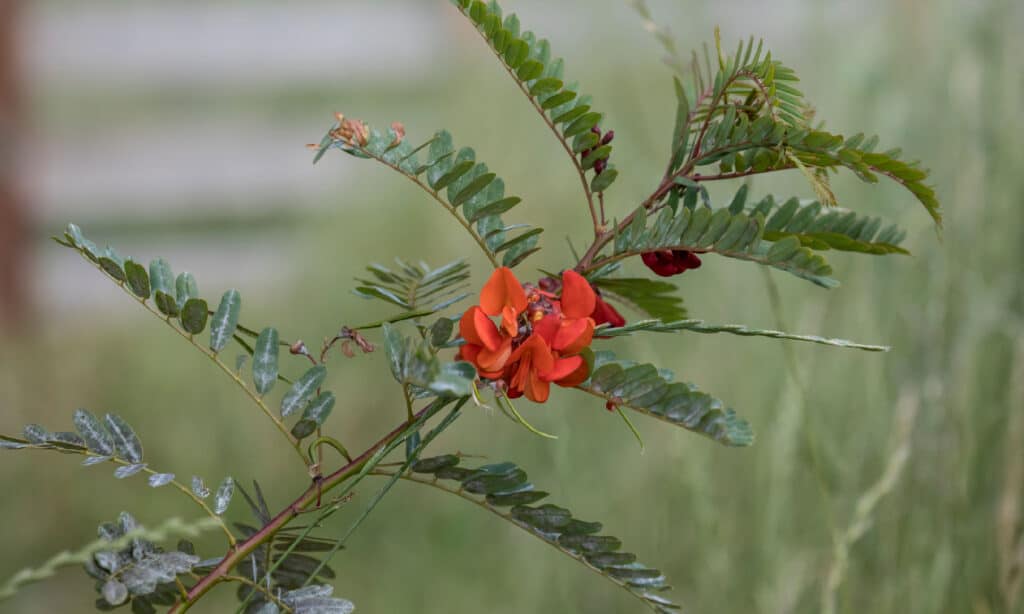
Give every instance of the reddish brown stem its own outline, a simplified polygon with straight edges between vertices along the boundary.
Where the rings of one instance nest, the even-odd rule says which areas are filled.
[[[169,610],[169,614],[184,612],[219,582],[237,565],[308,507],[316,502],[322,493],[329,491],[360,471],[377,451],[391,443],[407,429],[410,423],[404,420],[402,423],[370,447],[357,458],[319,481],[311,484],[309,488],[253,535],[230,550],[218,566],[205,576],[189,590],[185,600],[176,604]],[[436,404],[431,404],[414,415],[415,420],[434,408]]]

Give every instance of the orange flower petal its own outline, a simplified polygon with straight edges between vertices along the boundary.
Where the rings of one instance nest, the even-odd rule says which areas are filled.
[[[456,354],[455,359],[472,363],[476,366],[476,357],[483,346],[467,343],[460,347]]]
[[[555,357],[551,350],[549,345],[541,338],[535,335],[531,335],[531,339],[537,340],[532,350],[532,360],[531,371],[537,373],[541,374],[550,372],[554,367]]]
[[[545,403],[549,397],[550,391],[550,383],[545,381],[534,373],[531,373],[524,391],[525,396],[532,401],[538,403]]]
[[[549,372],[542,375],[543,379],[550,382],[553,381],[558,382],[575,373],[579,368],[582,363],[585,367],[585,362],[582,357],[577,355],[565,358],[559,358],[554,363],[553,369]]]
[[[524,391],[531,400],[535,400],[528,390],[531,386],[540,391],[540,387],[534,386],[534,380],[538,380],[542,374],[548,373],[554,368],[555,358],[547,342],[537,334],[532,334],[527,340],[514,351],[509,362],[515,364],[514,372],[509,382],[510,387]]]
[[[545,341],[550,345],[554,343],[557,334],[560,326],[560,319],[557,315],[551,314],[544,317],[533,324],[533,334],[540,336]]]
[[[502,314],[501,327],[508,336],[515,337],[518,333],[517,312],[510,306],[505,306],[502,310]]]
[[[482,370],[489,372],[501,371],[504,367],[511,353],[511,338],[506,338],[499,346],[493,350],[489,348],[482,348],[477,355],[475,364]]]
[[[593,312],[596,305],[596,294],[586,279],[574,271],[568,269],[562,273],[563,288],[561,298],[562,313],[568,318],[572,319],[588,317]]]
[[[486,347],[491,350],[496,350],[501,346],[502,338],[497,328],[480,307],[473,306],[463,314],[459,325],[460,335],[469,343]]]
[[[515,353],[512,359],[511,376],[508,381],[510,388],[515,389],[521,392],[525,386],[527,381],[531,366],[530,356],[516,360]]]
[[[594,326],[593,320],[588,317],[579,319],[562,321],[552,343],[553,348],[565,354],[573,354],[577,353],[590,344],[593,338]]]
[[[486,314],[494,316],[501,314],[506,306],[511,306],[517,316],[527,308],[527,298],[521,284],[508,267],[497,268],[482,289],[480,305]]]
[[[585,360],[578,356],[575,358],[580,358],[581,362],[577,369],[568,375],[555,381],[556,384],[563,387],[576,387],[585,381],[589,376],[589,367]]]

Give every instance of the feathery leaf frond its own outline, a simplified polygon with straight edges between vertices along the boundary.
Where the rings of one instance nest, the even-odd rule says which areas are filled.
[[[415,147],[409,144],[402,129],[390,128],[385,134],[358,121],[345,119],[339,115],[339,121],[321,140],[314,162],[328,149],[335,148],[355,157],[374,160],[401,174],[427,193],[465,228],[494,266],[515,266],[537,250],[538,236],[543,229],[535,228],[514,234],[528,225],[505,226],[500,215],[521,202],[520,197],[506,196],[504,181],[491,172],[485,163],[476,161],[476,152],[471,148],[465,147],[456,151],[451,135],[445,130],[439,131],[429,140]],[[424,149],[426,160],[421,163],[417,155]]]
[[[668,333],[684,331],[708,334],[725,333],[741,336],[754,336],[807,342],[824,345],[865,350],[875,352],[884,352],[892,349],[887,346],[860,343],[844,339],[789,333],[775,330],[751,328],[741,324],[713,324],[695,319],[672,321],[654,319],[631,322],[621,327],[611,328],[605,325],[596,329],[595,334],[605,337],[629,336],[637,332],[651,332]]]
[[[499,463],[470,468],[460,466],[462,457],[458,455],[444,455],[420,460],[412,464],[410,471],[401,475],[402,479],[434,487],[472,502],[522,529],[609,580],[641,601],[653,611],[665,614],[678,611],[681,607],[659,593],[670,589],[663,572],[638,563],[636,554],[621,551],[621,540],[613,536],[600,534],[603,528],[602,523],[579,520],[567,509],[549,503],[535,505],[549,496],[547,492],[536,490],[524,470],[512,463]],[[378,470],[382,475],[390,472]]]
[[[418,312],[422,315],[428,315],[444,309],[470,295],[465,290],[470,276],[468,264],[462,260],[457,260],[434,269],[422,262],[415,266],[397,259],[398,268],[395,270],[376,264],[369,265],[366,269],[374,279],[356,278],[360,285],[353,291],[359,296],[370,299],[375,298],[394,305],[408,312]]]
[[[494,0],[486,3],[480,0],[451,0],[461,13],[470,19],[514,81],[544,120],[569,156],[580,177],[587,200],[593,206],[592,194],[606,190],[619,174],[614,165],[608,164],[600,171],[596,168],[598,160],[608,161],[612,151],[611,144],[600,142],[600,137],[592,130],[600,125],[604,114],[591,110],[591,96],[579,95],[577,83],[566,84],[563,80],[564,63],[561,58],[553,58],[549,42],[530,31],[521,31],[519,19],[514,13],[503,18],[501,6]],[[579,160],[579,153],[589,149],[593,153]]]
[[[698,390],[693,384],[672,381],[675,376],[669,371],[657,368],[652,365],[617,359],[611,351],[596,352],[591,376],[577,388],[603,398],[612,406],[625,407],[705,436],[728,446],[747,446],[753,443],[754,435],[749,424],[737,416],[733,410],[725,407],[722,401]]]

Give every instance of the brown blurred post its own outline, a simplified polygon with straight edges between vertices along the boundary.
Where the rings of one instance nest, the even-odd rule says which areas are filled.
[[[21,0],[0,0],[0,324],[11,328],[23,321],[27,313],[28,290],[26,274],[29,224],[27,210],[19,185],[18,168],[21,162],[20,148],[22,144],[23,110],[17,39]]]

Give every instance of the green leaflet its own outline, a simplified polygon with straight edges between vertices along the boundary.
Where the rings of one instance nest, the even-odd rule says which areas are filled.
[[[322,426],[333,410],[336,400],[334,393],[328,391],[317,396],[306,408],[301,418],[295,425],[292,430],[292,434],[299,439],[303,439],[314,433],[319,428]]]
[[[403,336],[397,328],[390,324],[383,324],[382,329],[389,366],[394,379],[405,386],[412,386],[424,395],[453,398],[470,397],[473,392],[473,383],[476,378],[476,371],[471,364],[463,362],[443,362],[431,350],[432,346],[429,339],[416,339]]]
[[[603,528],[601,523],[584,521],[575,517],[570,510],[548,503],[535,505],[549,496],[547,492],[536,490],[523,469],[512,463],[498,463],[472,468],[460,468],[461,457],[454,454],[417,460],[403,477],[410,481],[435,487],[474,502],[573,558],[594,572],[601,575],[643,602],[653,611],[665,614],[678,611],[681,607],[658,593],[670,588],[661,571],[636,563],[637,555],[621,551],[622,543],[617,537],[599,534]],[[444,481],[456,481],[457,488],[445,486]]]
[[[304,410],[309,401],[326,378],[327,370],[323,365],[316,365],[307,370],[292,386],[282,399],[281,412],[282,417],[286,417],[298,410]]]
[[[103,424],[89,411],[82,409],[77,409],[74,414],[73,420],[77,431],[86,443],[89,450],[103,456],[112,456],[115,452],[115,443],[111,434]]]
[[[151,288],[149,278],[146,272],[145,268],[131,260],[126,260],[124,267],[128,285],[132,292],[138,297],[145,300],[151,297]]]
[[[234,334],[237,327],[240,313],[241,301],[240,296],[237,290],[232,289],[225,292],[217,309],[211,321],[211,335],[210,348],[216,353],[222,351]]]
[[[254,349],[252,370],[255,389],[260,395],[264,395],[270,391],[277,380],[278,375],[279,339],[278,331],[274,328],[269,327],[262,330],[257,339]]]
[[[582,390],[594,394],[616,405],[628,408],[697,433],[729,446],[747,446],[753,444],[754,436],[748,423],[737,416],[733,410],[725,407],[721,401],[686,383],[671,381],[671,374],[648,364],[638,364],[628,361],[617,360],[612,352],[601,351],[596,353],[593,368],[589,379],[578,387]]]
[[[185,304],[191,299],[199,298],[198,284],[194,276],[188,272],[182,272],[176,279],[175,285],[177,302],[179,309],[183,309]]]
[[[180,316],[182,327],[188,333],[194,335],[199,334],[205,329],[209,314],[209,309],[205,300],[197,298],[191,298],[186,302],[182,308]]]
[[[591,183],[591,190],[596,193],[605,191],[614,181],[618,175],[618,170],[609,165],[601,174],[594,177]]]
[[[176,291],[174,277],[169,264],[163,258],[158,258],[151,261],[150,265],[149,274],[151,286],[153,293],[162,292],[169,295],[174,295]]]
[[[157,291],[154,296],[154,302],[160,312],[170,318],[177,317],[180,311],[175,297],[163,291]]]
[[[105,272],[119,282],[125,282],[127,279],[123,266],[123,260],[113,258],[108,255],[98,258],[98,263]],[[110,249],[108,246],[108,254]]]
[[[233,478],[229,476],[224,478],[217,490],[214,496],[214,503],[213,510],[217,515],[221,515],[226,512],[233,497],[235,486]]]
[[[143,458],[143,447],[138,437],[130,425],[122,418],[114,414],[106,414],[105,419],[105,425],[113,437],[113,441],[116,447],[117,452],[120,457],[132,463],[141,463]]]

